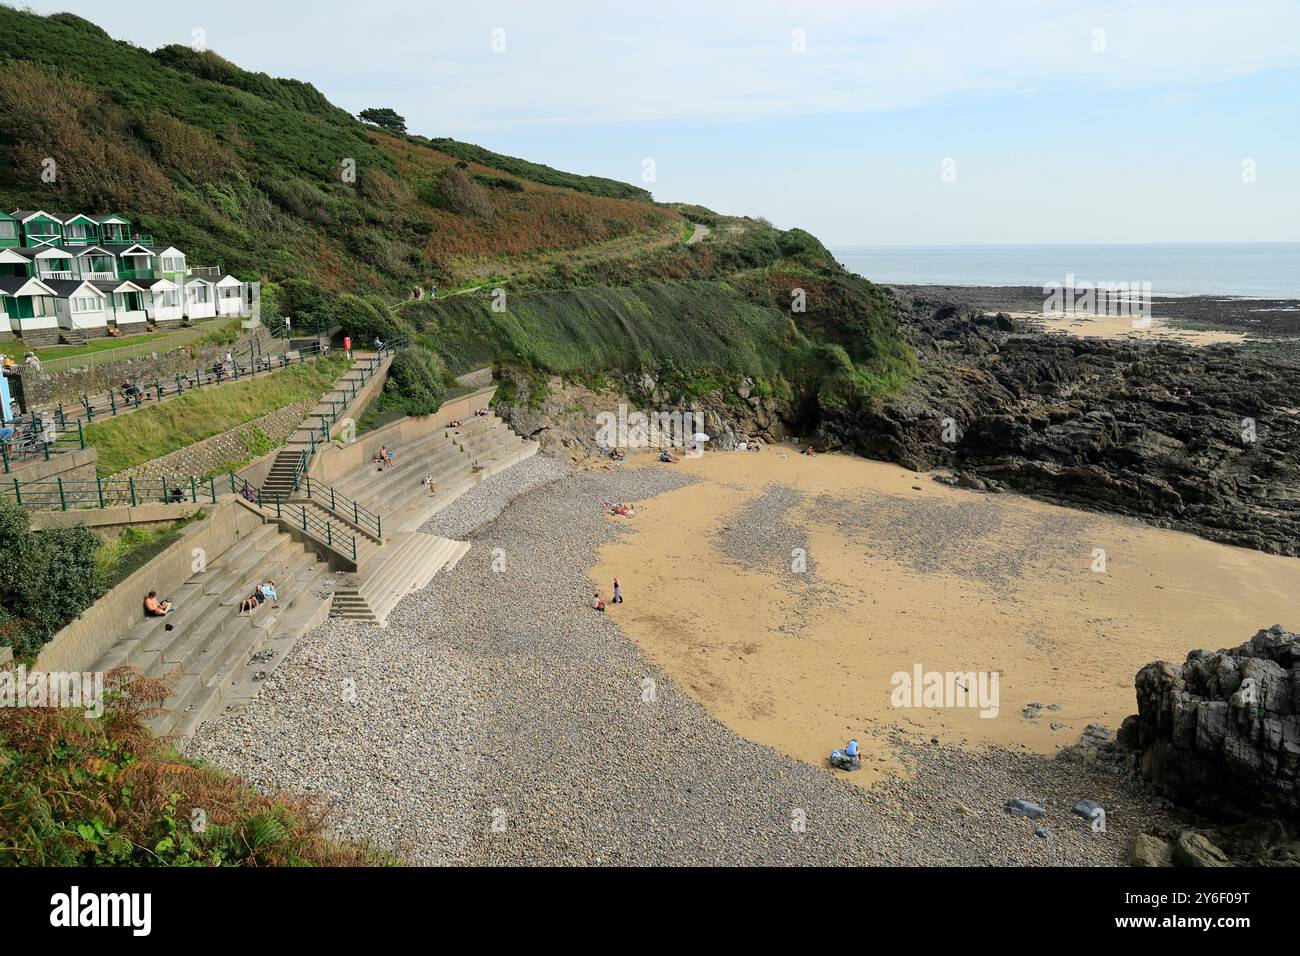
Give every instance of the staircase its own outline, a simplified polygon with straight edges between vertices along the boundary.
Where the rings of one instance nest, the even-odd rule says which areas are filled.
[[[383,512],[385,532],[414,531],[450,502],[485,478],[536,453],[538,444],[521,438],[496,416],[490,414],[469,419],[457,428],[444,427],[429,435],[393,449],[394,466],[380,470],[374,465],[354,473],[335,485],[338,492],[356,500],[369,509]],[[425,477],[431,477],[437,490],[433,495],[422,482]]]
[[[86,343],[88,337],[85,331],[80,329],[61,329],[58,334],[60,343],[72,345],[81,345]]]
[[[188,736],[201,721],[218,713],[225,701],[237,697],[235,683],[268,640],[285,645],[323,621],[328,605],[317,593],[328,570],[314,553],[272,524],[262,524],[188,580],[175,594],[165,595],[176,607],[167,617],[146,619],[113,645],[93,667],[97,672],[128,665],[148,676],[165,679],[173,693],[163,704],[165,711],[149,722],[159,736]],[[277,582],[278,603],[263,606],[250,614],[238,614],[239,603],[267,578]]]
[[[390,538],[369,563],[359,573],[345,576],[334,590],[332,615],[384,626],[389,615],[403,597],[424,587],[439,571],[452,569],[470,548],[470,544],[413,531]]]
[[[285,448],[278,452],[269,472],[261,487],[262,494],[268,498],[279,498],[287,500],[294,494],[299,468],[303,461],[303,450],[299,448],[289,449]]]

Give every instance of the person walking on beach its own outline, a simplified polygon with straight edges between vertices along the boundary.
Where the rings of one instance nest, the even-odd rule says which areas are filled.
[[[612,602],[616,604],[620,604],[624,602],[621,590],[621,584],[616,576],[613,581],[613,597]]]

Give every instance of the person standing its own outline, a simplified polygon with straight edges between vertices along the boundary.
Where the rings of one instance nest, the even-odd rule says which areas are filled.
[[[624,603],[624,602],[621,590],[621,584],[616,576],[613,581],[613,603],[618,604]]]

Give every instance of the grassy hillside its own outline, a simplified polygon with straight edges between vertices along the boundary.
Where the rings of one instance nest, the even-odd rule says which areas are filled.
[[[159,237],[187,249],[195,262],[218,262],[249,277],[314,279],[331,288],[404,288],[408,285],[451,282],[454,256],[575,247],[656,224],[678,226],[678,213],[651,205],[645,191],[593,177],[574,176],[447,140],[448,152],[385,136],[332,105],[311,85],[243,71],[216,54],[173,45],[151,52],[114,40],[90,22],[66,13],[43,17],[0,6],[0,206],[124,211]],[[456,201],[439,190],[439,174],[457,164],[484,205],[470,214],[451,211]],[[46,157],[56,160],[58,179],[49,185],[39,177]]]
[[[193,264],[220,264],[244,278],[264,280],[264,320],[293,314],[297,326],[335,322],[367,342],[371,330],[407,331],[454,370],[487,360],[575,376],[642,370],[664,371],[687,392],[743,374],[764,379],[814,413],[818,401],[865,403],[905,382],[915,366],[878,289],[841,269],[816,239],[802,230],[779,231],[761,220],[723,216],[699,206],[657,204],[640,186],[565,172],[449,139],[384,133],[332,105],[310,84],[245,71],[214,53],[172,45],[152,52],[114,40],[90,22],[66,13],[45,17],[0,6],[0,206],[122,211],[158,238],[186,249]],[[439,287],[438,303],[405,303],[413,286]],[[492,312],[486,299],[496,287],[507,291],[508,312]],[[687,245],[693,222],[711,227],[704,241]],[[59,164],[53,184],[39,176],[47,157]],[[420,368],[436,368],[427,354]]]

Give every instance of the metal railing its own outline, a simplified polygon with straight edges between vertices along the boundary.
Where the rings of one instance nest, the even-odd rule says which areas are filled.
[[[83,395],[79,402],[62,403],[55,408],[29,413],[23,420],[38,420],[42,414],[53,416],[60,429],[67,429],[76,421],[93,422],[98,419],[115,416],[125,411],[133,411],[148,403],[157,403],[201,387],[235,381],[286,368],[331,353],[327,344],[280,352],[262,352],[250,348],[247,353],[231,356],[236,360],[229,365],[223,362],[215,363],[207,369],[198,368],[147,383],[133,383],[103,392]]]
[[[353,525],[372,534],[376,538],[382,538],[382,520],[381,516],[366,509],[357,502],[336,491],[333,487],[303,474],[301,483],[295,483],[295,488],[305,497],[346,520],[350,520]]]
[[[52,450],[84,449],[86,444],[81,422],[73,420],[71,427],[65,427],[61,430],[53,418],[41,419],[34,416],[30,419],[17,420],[0,427],[0,459],[4,474],[10,474],[13,465],[33,459],[50,461]]]
[[[268,515],[273,513],[276,519],[299,530],[322,543],[339,554],[350,557],[355,563],[358,555],[356,536],[348,531],[336,529],[332,522],[320,518],[303,505],[289,502],[278,496],[264,496],[259,489],[232,473],[228,473],[230,490],[250,502],[254,503]]]
[[[118,506],[137,507],[144,504],[163,503],[216,503],[223,487],[216,478],[202,479],[193,476],[186,482],[161,478],[97,479],[92,480],[71,480],[59,478],[26,481],[16,478],[0,481],[0,494],[13,497],[18,504],[32,510],[54,510],[101,509]]]

